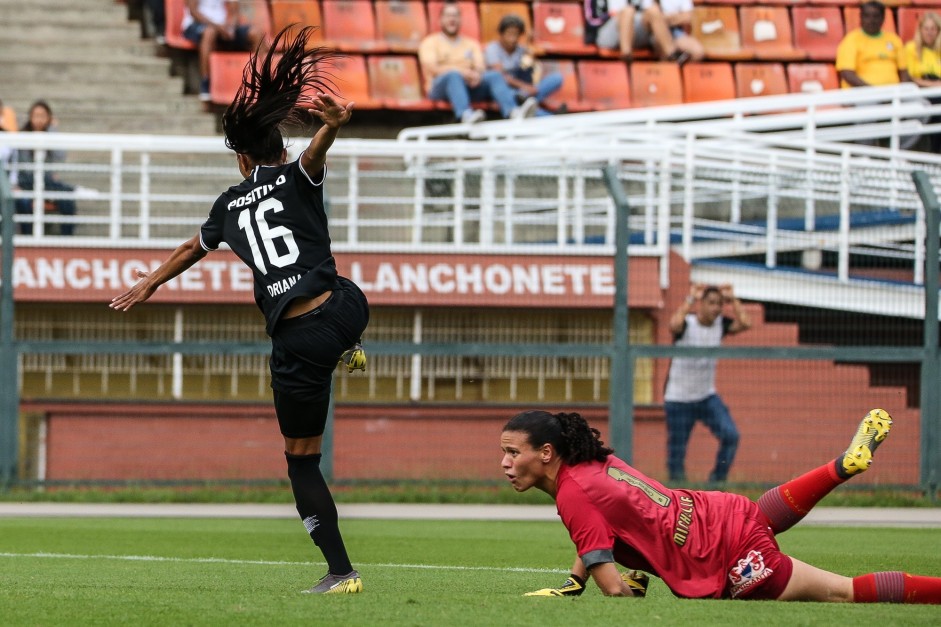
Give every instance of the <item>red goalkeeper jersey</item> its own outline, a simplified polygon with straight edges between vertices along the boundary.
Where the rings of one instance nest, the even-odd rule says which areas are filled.
[[[623,566],[647,571],[661,578],[676,596],[691,598],[720,598],[729,596],[729,572],[743,555],[747,554],[754,529],[767,527],[766,519],[755,503],[742,496],[728,493],[669,489],[612,455],[604,462],[587,462],[571,466],[563,464],[558,475],[556,501],[558,512],[586,566],[615,561]],[[777,545],[770,533],[769,537],[775,549]]]

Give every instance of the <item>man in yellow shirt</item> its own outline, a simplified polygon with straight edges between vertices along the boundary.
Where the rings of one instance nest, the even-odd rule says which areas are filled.
[[[479,41],[460,35],[460,10],[456,3],[446,2],[442,7],[440,17],[441,31],[429,35],[422,40],[418,54],[429,98],[433,100],[446,100],[451,103],[456,119],[461,122],[471,124],[482,120],[485,116],[484,111],[471,109],[471,102],[496,101],[503,118],[520,119],[534,115],[537,107],[536,98],[528,98],[518,106],[515,95],[515,90],[509,86],[501,72],[486,69],[482,50]]]
[[[861,4],[860,19],[861,27],[850,32],[846,35],[837,48],[836,66],[843,88],[866,86],[891,85],[911,80],[906,69],[906,57],[901,39],[895,34],[882,30],[885,17],[885,6],[880,2],[871,0]]]

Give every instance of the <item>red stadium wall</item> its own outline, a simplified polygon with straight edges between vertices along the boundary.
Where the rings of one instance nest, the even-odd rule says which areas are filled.
[[[27,405],[23,410],[43,413],[47,418],[45,479],[52,481],[105,480],[221,480],[282,479],[285,475],[282,441],[270,405],[224,407],[174,404],[151,406],[88,404]],[[501,480],[499,440],[501,426],[519,408],[422,406],[390,407],[356,405],[336,408],[334,473],[337,480],[415,479],[438,480]],[[736,482],[778,482],[802,472],[842,453],[859,418],[872,406],[881,405],[878,393],[862,393],[856,385],[835,391],[829,403],[799,393],[801,383],[796,376],[773,400],[732,392],[724,395],[742,432],[740,450],[729,480]],[[889,445],[878,450],[878,465],[853,483],[916,484],[918,480],[919,419],[917,410],[892,407],[895,424]],[[634,465],[661,480],[665,473],[665,424],[658,408],[639,408],[635,427]],[[716,449],[714,439],[698,425],[689,446],[688,473],[692,480],[706,477]],[[607,412],[602,408],[584,408],[579,411],[607,437]],[[720,378],[737,374],[720,368]]]

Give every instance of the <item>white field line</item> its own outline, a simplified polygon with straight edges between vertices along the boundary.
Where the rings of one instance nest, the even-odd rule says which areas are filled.
[[[101,555],[54,553],[45,552],[23,553],[0,552],[0,558],[59,559],[86,560],[103,560],[182,563],[279,566],[300,566],[325,565],[325,562],[301,562],[266,560],[246,560],[206,557],[202,558],[191,558],[139,555]],[[416,564],[371,563],[358,563],[356,568],[382,568],[432,570],[467,571],[567,574],[569,570],[563,569],[537,568],[471,566]]]

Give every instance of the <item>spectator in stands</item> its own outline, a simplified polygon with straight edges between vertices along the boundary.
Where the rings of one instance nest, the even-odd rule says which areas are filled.
[[[0,129],[11,132],[16,130],[17,124],[15,111],[10,107],[4,106],[0,100]]]
[[[689,34],[693,9],[693,0],[586,0],[587,33],[593,33],[595,43],[601,48],[619,50],[625,60],[630,61],[636,48],[651,48],[659,59],[681,63],[701,60],[705,53],[703,44]]]
[[[889,85],[911,80],[906,68],[906,60],[902,41],[897,35],[882,29],[885,17],[885,7],[881,2],[870,0],[861,5],[860,14],[861,27],[847,33],[837,48],[836,69],[839,74],[843,88],[866,86]]]
[[[541,64],[536,60],[531,49],[520,44],[520,39],[525,30],[525,24],[519,16],[511,14],[503,17],[498,26],[499,38],[489,43],[484,50],[484,57],[487,68],[501,72],[505,80],[516,92],[516,100],[521,104],[529,98],[534,98],[542,106],[544,100],[561,88],[563,81],[562,74],[555,72],[542,76]],[[535,111],[537,116],[551,115],[549,111],[541,106]]]
[[[199,99],[207,103],[210,99],[210,56],[213,51],[218,50],[251,51],[259,48],[263,54],[266,50],[265,41],[266,35],[262,30],[252,25],[241,23],[238,0],[187,0],[181,25],[183,37],[197,45],[199,52],[200,84]]]
[[[922,87],[941,87],[941,29],[941,15],[933,11],[928,11],[919,19],[918,27],[913,39],[905,45],[907,71],[915,83]],[[941,153],[941,133],[930,134],[930,150],[934,153]],[[928,120],[932,124],[941,124],[941,116],[935,115]],[[931,103],[936,105],[941,104],[941,99],[935,98],[931,99]]]
[[[33,103],[30,108],[27,121],[21,130],[25,132],[54,132],[56,123],[50,106],[47,102],[40,100]],[[55,172],[50,170],[50,165],[65,161],[66,154],[58,149],[45,152],[43,180],[44,191],[75,193],[76,188],[61,181]],[[31,166],[35,161],[34,150],[17,150],[16,159],[16,187],[24,191],[33,191],[35,187],[34,171]],[[76,204],[73,198],[61,198],[51,201],[55,210],[62,216],[70,217],[76,215]],[[33,214],[33,198],[18,198],[15,202],[15,209],[18,214]],[[61,223],[61,235],[73,235],[75,226],[72,222]],[[33,228],[31,222],[23,222],[21,226],[21,232],[28,235],[32,234]]]
[[[126,311],[150,298],[161,285],[179,275],[224,243],[253,271],[256,301],[266,320],[266,330],[272,341],[270,364],[275,411],[283,437],[288,474],[301,522],[327,561],[328,573],[307,592],[314,594],[360,593],[363,589],[362,578],[352,566],[339,529],[336,506],[320,468],[322,440],[329,414],[333,372],[342,360],[349,370],[366,368],[366,358],[359,340],[369,321],[367,298],[353,282],[339,275],[331,249],[328,221],[324,204],[327,154],[342,127],[352,119],[353,102],[341,105],[327,92],[331,53],[309,45],[314,27],[305,27],[292,39],[290,26],[276,35],[272,46],[260,60],[255,52],[248,63],[264,69],[244,76],[240,88],[221,119],[226,146],[234,151],[242,182],[223,191],[212,206],[208,218],[196,234],[175,249],[168,259],[152,272],[137,270],[139,281],[109,304],[113,310]],[[319,120],[320,126],[297,158],[288,162],[283,130],[305,124],[308,119]],[[284,43],[281,60],[272,58]]]
[[[441,31],[427,35],[421,42],[418,54],[429,97],[433,100],[446,100],[450,102],[456,119],[462,123],[471,124],[484,119],[484,111],[471,109],[471,103],[492,100],[498,104],[503,118],[520,119],[534,115],[538,104],[535,98],[527,98],[522,104],[517,104],[514,90],[507,83],[500,71],[486,69],[482,50],[479,42],[460,34],[461,16],[459,8],[454,2],[446,2],[442,7],[440,15]]]
[[[15,150],[7,146],[0,146],[0,165],[3,169],[2,174],[10,178],[11,186],[15,184],[15,174],[12,172],[13,158],[15,154]],[[12,109],[3,105],[2,100],[0,100],[0,132],[15,131],[16,127],[15,114]]]
[[[166,43],[165,34],[165,0],[146,0],[145,6],[149,14],[149,18],[153,28],[153,34],[155,41],[158,45],[163,45]]]
[[[672,483],[686,481],[685,462],[688,442],[695,423],[700,420],[720,442],[714,467],[709,476],[709,484],[721,484],[725,482],[735,456],[739,440],[739,433],[727,407],[715,390],[716,359],[707,357],[673,358],[668,374],[664,396],[668,438],[667,445],[669,478]],[[687,297],[670,319],[669,326],[676,346],[719,346],[725,336],[739,333],[750,328],[751,321],[729,284],[719,287],[693,284]],[[725,303],[731,304],[733,317],[722,316],[722,310]]]

